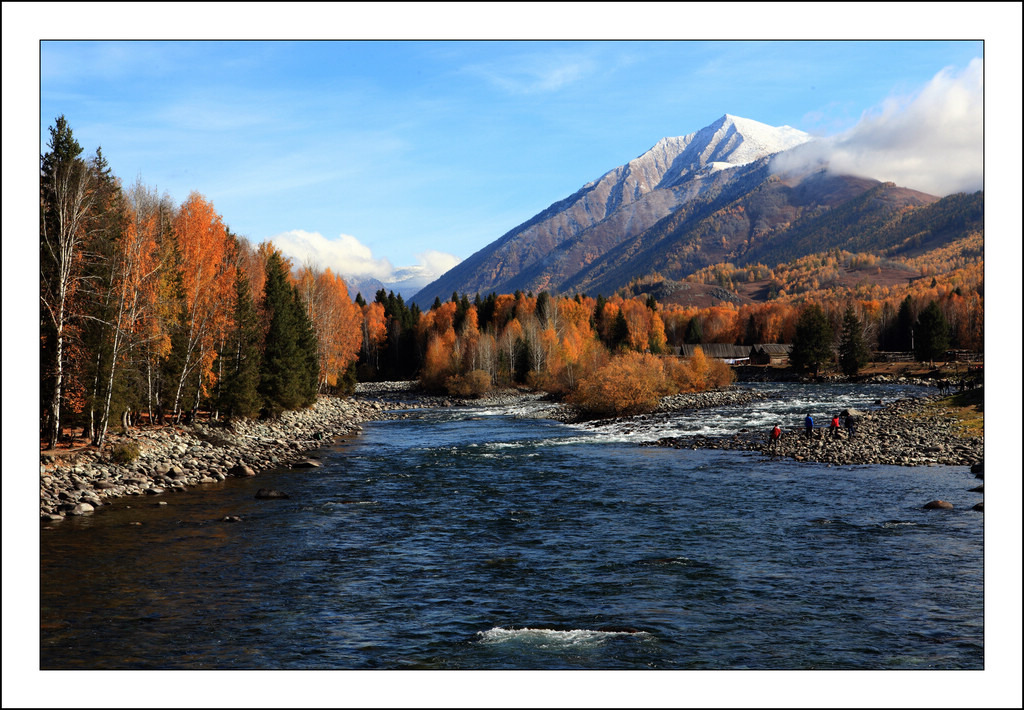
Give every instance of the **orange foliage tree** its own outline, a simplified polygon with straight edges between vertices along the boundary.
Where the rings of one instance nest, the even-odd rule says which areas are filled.
[[[651,354],[626,351],[611,360],[592,374],[581,380],[578,388],[570,399],[585,415],[610,416],[632,415],[652,411],[657,405],[661,397],[670,391],[663,364],[660,358]]]
[[[344,280],[329,269],[322,269],[306,264],[297,274],[296,283],[306,308],[307,314],[316,334],[319,366],[318,391],[337,387],[357,359],[363,343],[363,314],[360,308],[351,300]]]
[[[215,378],[212,366],[216,356],[218,340],[226,333],[233,295],[234,266],[229,249],[229,241],[223,221],[210,202],[197,192],[192,192],[182,205],[173,221],[172,230],[180,260],[180,278],[183,300],[181,365],[176,384],[172,410],[176,421],[183,415],[182,406],[187,383],[194,377],[195,395],[193,410],[198,408],[199,401]]]

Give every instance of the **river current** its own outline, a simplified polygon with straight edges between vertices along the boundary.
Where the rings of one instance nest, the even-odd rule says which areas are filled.
[[[831,412],[919,392],[915,387],[752,384],[774,398],[714,411],[680,413],[597,426],[568,426],[543,417],[545,404],[413,410],[409,418],[367,423],[360,434],[323,448],[320,469],[275,471],[161,496],[119,500],[91,515],[42,525],[40,533],[40,665],[41,669],[983,669],[983,514],[969,510],[982,496],[968,491],[978,483],[966,467],[833,466],[769,459],[755,452],[674,449],[641,446],[662,436],[719,435],[781,423],[797,427],[808,410],[823,422]],[[922,510],[923,503],[938,498],[954,502],[954,510]],[[258,487],[284,491],[288,499],[256,500]]]

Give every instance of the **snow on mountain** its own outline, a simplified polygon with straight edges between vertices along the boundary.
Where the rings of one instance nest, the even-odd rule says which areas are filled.
[[[430,301],[439,294],[446,298],[455,289],[464,291],[511,290],[523,284],[536,289],[554,287],[583,261],[589,261],[642,232],[702,192],[701,176],[722,175],[723,171],[744,166],[811,140],[811,135],[787,126],[777,127],[726,114],[708,126],[686,136],[663,138],[642,155],[608,172],[509,232],[416,293],[416,301]]]

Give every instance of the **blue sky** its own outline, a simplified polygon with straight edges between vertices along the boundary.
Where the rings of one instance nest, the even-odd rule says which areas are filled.
[[[193,189],[208,197],[233,230],[255,242],[272,239],[300,261],[307,248],[324,267],[390,281],[399,267],[420,265],[435,276],[601,174],[643,153],[663,137],[693,133],[726,113],[829,137],[848,131],[887,100],[915,95],[942,70],[960,73],[984,54],[981,41],[368,41],[43,41],[40,47],[40,151],[44,153],[48,127],[62,113],[88,153],[100,146],[117,175],[128,184],[138,178],[181,203]]]

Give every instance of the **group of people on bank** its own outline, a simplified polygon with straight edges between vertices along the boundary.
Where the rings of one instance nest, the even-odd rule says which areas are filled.
[[[842,417],[838,412],[831,417],[828,426],[828,435],[833,438],[839,438],[842,428],[846,429],[848,439],[856,435],[857,415],[847,411]],[[815,423],[811,414],[807,413],[804,422],[804,436],[809,439],[815,436]],[[777,424],[770,433],[770,448],[774,448],[782,438],[782,426]]]

